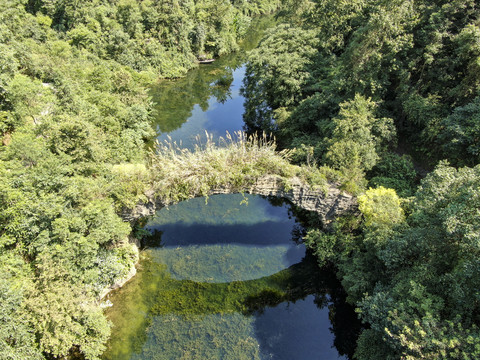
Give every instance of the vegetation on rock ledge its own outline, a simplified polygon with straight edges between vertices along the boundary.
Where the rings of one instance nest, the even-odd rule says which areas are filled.
[[[197,145],[193,151],[179,147],[175,144],[170,142],[159,144],[151,158],[149,170],[152,175],[153,188],[155,195],[161,199],[165,205],[200,196],[208,197],[210,190],[226,188],[231,192],[241,192],[254,184],[258,178],[268,175],[278,175],[284,182],[287,189],[291,178],[297,177],[313,188],[326,189],[329,181],[342,179],[339,173],[327,167],[296,166],[289,163],[289,151],[277,152],[275,143],[264,136],[260,138],[256,136],[248,137],[240,131],[232,136],[228,134],[226,139],[220,138],[220,145],[216,145],[211,136],[207,134],[205,144]]]

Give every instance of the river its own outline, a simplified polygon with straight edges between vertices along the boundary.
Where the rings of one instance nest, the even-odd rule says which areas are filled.
[[[114,326],[107,350],[103,356],[105,360],[139,359],[277,359],[282,360],[347,359],[352,350],[350,343],[355,343],[349,322],[355,314],[344,302],[344,294],[332,271],[319,269],[314,258],[302,243],[303,226],[289,205],[280,201],[254,196],[237,194],[195,199],[160,210],[144,227],[151,234],[141,255],[137,275],[122,288],[108,295],[108,300],[114,305],[105,311]],[[207,131],[216,137],[242,129],[243,99],[239,92],[245,72],[245,51],[254,47],[261,36],[262,31],[272,25],[273,20],[266,18],[258,23],[239,53],[227,56],[192,71],[184,78],[173,81],[162,80],[151,91],[156,104],[158,141],[174,141],[185,147],[193,148],[196,135]]]

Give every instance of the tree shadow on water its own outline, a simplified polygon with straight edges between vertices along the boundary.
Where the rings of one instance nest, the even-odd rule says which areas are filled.
[[[293,279],[288,284],[299,284],[287,290],[286,295],[272,290],[266,290],[249,297],[245,301],[248,307],[247,315],[255,315],[254,326],[262,357],[266,359],[290,360],[317,359],[329,360],[334,359],[351,359],[355,350],[356,341],[362,328],[353,307],[346,303],[346,296],[345,292],[336,278],[333,269],[322,269],[315,272],[310,272],[315,265],[309,258],[300,263],[291,267]],[[306,279],[309,273],[312,278]]]

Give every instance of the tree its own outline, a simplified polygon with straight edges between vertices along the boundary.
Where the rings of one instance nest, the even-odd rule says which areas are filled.
[[[25,359],[40,360],[44,358],[36,345],[35,335],[32,331],[31,326],[27,318],[28,314],[23,305],[25,294],[32,285],[31,281],[28,276],[28,270],[26,265],[17,254],[7,254],[2,250],[0,250],[1,269],[0,286],[0,320],[2,324],[0,327],[0,359],[4,360],[11,359]]]
[[[478,237],[480,226],[477,211],[480,205],[480,167],[457,169],[442,164],[423,181],[412,205],[413,211],[407,220],[409,227],[398,228],[383,241],[384,245],[375,252],[384,266],[383,277],[378,279],[374,291],[366,295],[359,305],[364,320],[370,323],[375,337],[383,339],[392,352],[406,358],[449,359],[462,357],[477,358],[480,337],[478,311],[479,298],[477,290],[480,285],[480,275]],[[368,358],[369,350],[362,347],[359,352],[365,354],[363,358]],[[362,344],[368,344],[363,338]]]
[[[294,28],[288,25],[280,25],[268,32],[266,36],[261,42],[258,48],[250,53],[242,93],[246,98],[244,120],[248,129],[252,131],[262,130],[266,132],[276,131],[280,122],[286,116],[278,116],[284,111],[289,111],[298,104],[302,97],[303,87],[309,75],[308,68],[312,61],[311,57],[315,54],[318,41],[314,31],[310,31]]]
[[[392,119],[384,118],[379,119],[375,117],[375,112],[377,105],[372,101],[357,94],[353,100],[340,104],[340,112],[333,120],[335,127],[330,141],[330,145],[325,155],[325,161],[333,167],[353,173],[367,171],[373,168],[379,158],[379,154],[390,142],[395,141],[396,133]]]
[[[403,222],[405,219],[404,213],[400,203],[400,199],[394,189],[387,189],[383,187],[379,187],[379,188],[366,190],[366,193],[358,197],[359,208],[365,219],[365,226],[370,227],[380,227],[391,226]]]
[[[443,127],[439,136],[443,145],[444,154],[448,156],[454,162],[459,165],[474,165],[480,163],[480,96],[477,96],[474,101],[466,105],[455,108],[452,114],[442,121]]]
[[[417,173],[414,167],[411,156],[405,155],[401,156],[397,154],[388,152],[383,154],[373,169],[366,174],[369,179],[369,184],[376,187],[381,186],[394,189],[396,190],[400,197],[406,197],[413,196],[416,188]]]

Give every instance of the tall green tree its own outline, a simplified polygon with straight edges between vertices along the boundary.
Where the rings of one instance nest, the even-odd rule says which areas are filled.
[[[281,25],[269,31],[258,47],[250,53],[249,60],[244,81],[243,93],[246,98],[244,119],[249,131],[263,130],[267,132],[275,131],[278,127],[278,123],[285,119],[287,115],[301,100],[304,86],[306,81],[309,76],[308,67],[312,62],[312,57],[316,52],[318,41],[314,31],[308,31],[286,25]]]
[[[325,160],[328,164],[341,170],[362,171],[367,171],[373,168],[379,158],[379,153],[386,148],[388,144],[395,140],[396,132],[392,119],[384,118],[377,119],[375,115],[376,103],[357,94],[354,99],[340,104],[340,110],[338,116],[333,119],[334,128],[330,142],[330,145],[325,155]]]

